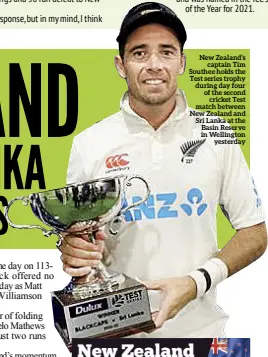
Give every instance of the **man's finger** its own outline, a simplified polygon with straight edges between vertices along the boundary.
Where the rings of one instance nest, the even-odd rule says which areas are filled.
[[[86,275],[90,273],[92,269],[90,267],[86,267],[74,268],[65,264],[63,266],[63,270],[69,275],[73,277],[81,277]]]
[[[65,244],[61,249],[61,251],[63,255],[72,256],[73,258],[84,259],[90,259],[101,260],[102,258],[102,254],[100,251],[96,251],[80,249],[72,247],[67,244]]]
[[[104,242],[103,240],[96,240],[96,244],[95,244],[97,247],[99,252],[103,252],[105,243]]]
[[[65,254],[60,257],[63,263],[69,266],[77,268],[82,267],[95,267],[99,265],[100,261],[100,260],[92,258],[93,259],[83,259],[75,258],[71,256]]]
[[[157,311],[156,311],[152,313],[151,316],[154,323],[156,326],[156,322],[157,318],[159,312]]]
[[[170,302],[168,298],[164,298],[161,303],[160,309],[155,318],[154,322],[156,326],[156,328],[160,328],[169,317],[170,306]]]
[[[89,224],[84,224],[79,222],[74,224],[66,230],[67,235],[69,233],[76,233],[85,232],[83,231],[91,232],[92,230],[92,226]]]
[[[72,247],[84,250],[91,251],[99,251],[99,246],[95,244],[89,242],[88,240],[79,238],[74,236],[66,236],[63,241],[63,247],[66,243],[67,244]]]
[[[146,287],[147,289],[152,290],[159,290],[163,291],[164,289],[164,287],[163,280],[158,280],[154,281],[141,281]]]
[[[107,237],[105,233],[101,230],[99,230],[93,235],[95,235],[95,239],[98,240],[105,240]]]

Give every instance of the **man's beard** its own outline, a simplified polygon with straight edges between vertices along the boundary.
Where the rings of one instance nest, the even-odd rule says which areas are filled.
[[[165,103],[171,98],[172,98],[177,91],[177,87],[174,87],[172,91],[170,90],[165,93],[153,93],[149,94],[147,93],[142,94],[136,90],[132,91],[130,87],[129,89],[129,93],[132,97],[138,101],[147,105],[161,105]]]

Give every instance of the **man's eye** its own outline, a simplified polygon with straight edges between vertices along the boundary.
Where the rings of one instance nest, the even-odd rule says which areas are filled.
[[[162,55],[166,57],[169,57],[174,56],[174,52],[170,50],[164,50],[163,52],[162,50]]]
[[[143,51],[135,51],[133,54],[134,58],[139,59],[145,57],[145,52]]]

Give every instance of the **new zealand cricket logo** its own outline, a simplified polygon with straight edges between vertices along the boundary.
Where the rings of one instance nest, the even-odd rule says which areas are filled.
[[[181,162],[192,163],[194,157],[198,149],[205,143],[206,139],[201,140],[189,141],[182,145],[181,148],[183,155]]]

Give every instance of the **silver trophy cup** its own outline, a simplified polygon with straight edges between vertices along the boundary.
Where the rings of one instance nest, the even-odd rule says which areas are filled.
[[[81,183],[68,185],[62,188],[32,194],[28,196],[18,197],[10,201],[5,209],[5,216],[11,227],[21,229],[29,229],[36,228],[41,229],[44,235],[48,237],[55,233],[58,237],[57,245],[59,248],[64,237],[63,232],[72,230],[72,234],[78,236],[87,234],[90,242],[95,243],[94,233],[105,225],[112,235],[117,234],[126,211],[143,203],[148,199],[150,192],[147,182],[140,176],[134,175],[129,177],[121,175],[116,177],[99,179]],[[52,303],[55,326],[69,349],[72,349],[72,338],[97,337],[120,337],[139,332],[152,330],[154,326],[151,318],[150,307],[146,287],[139,282],[119,272],[112,271],[100,263],[98,267],[93,269],[90,274],[79,278],[73,278],[67,286],[62,290],[52,292]],[[17,225],[10,221],[9,210],[12,204],[21,199],[24,205],[30,204],[33,213],[45,224],[53,228],[49,230],[37,225]],[[138,202],[127,207],[122,207],[122,203],[127,187],[132,185],[132,180],[139,180],[144,183],[146,191],[144,197]]]

